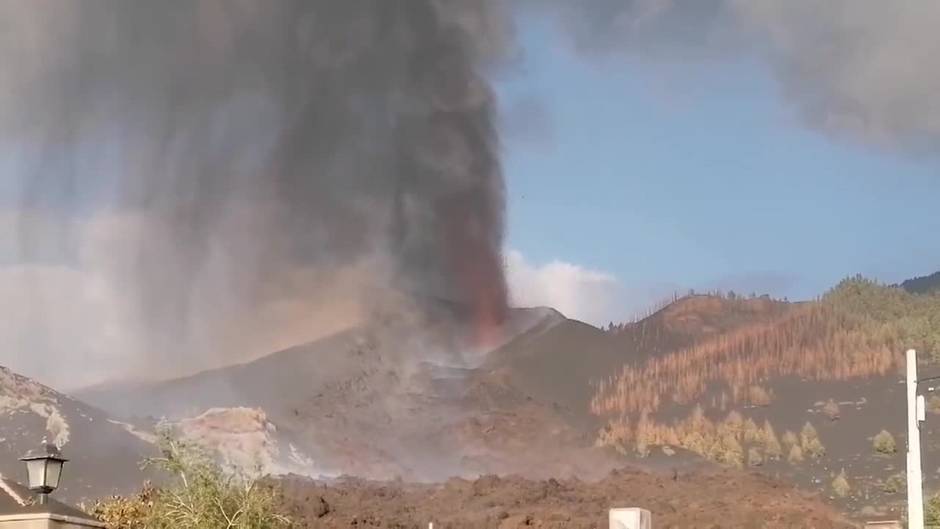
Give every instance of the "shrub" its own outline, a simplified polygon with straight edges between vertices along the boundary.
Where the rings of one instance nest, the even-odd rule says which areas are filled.
[[[894,494],[899,492],[906,487],[906,478],[903,473],[899,473],[888,478],[884,483],[882,487],[883,492],[890,494]]]
[[[743,429],[743,439],[745,443],[763,443],[763,430],[757,426],[755,422],[749,418],[744,422]]]
[[[652,436],[652,426],[646,413],[643,413],[637,423],[635,437],[635,448],[636,452],[639,457],[647,457],[650,453],[650,439]]]
[[[848,495],[851,489],[843,469],[839,474],[833,481],[831,485],[832,489],[836,496],[840,497],[844,497]]]
[[[721,426],[727,430],[731,434],[737,438],[740,438],[743,432],[745,422],[743,417],[739,412],[732,410],[723,422]]]
[[[811,456],[813,459],[818,459],[824,456],[826,452],[825,446],[821,442],[818,437],[816,438],[812,438],[804,448],[804,452]]]
[[[932,527],[940,525],[940,493],[929,498],[925,503],[924,513],[925,515],[925,521],[926,525]]]
[[[840,418],[840,408],[837,402],[830,398],[823,407],[822,411],[830,420],[834,421]]]
[[[883,454],[893,454],[897,452],[895,440],[892,434],[886,430],[883,430],[873,438],[873,447],[876,452]]]
[[[204,452],[175,439],[166,431],[161,433],[160,445],[162,457],[149,460],[147,464],[166,471],[174,480],[169,486],[158,489],[147,488],[135,497],[127,499],[117,498],[96,504],[92,512],[114,529],[206,529],[211,528],[250,529],[274,529],[290,527],[290,520],[277,512],[274,490],[260,486],[254,478],[240,473],[224,471]]]
[[[700,455],[704,455],[708,450],[708,442],[704,435],[699,432],[693,431],[686,434],[681,440],[680,446]]]
[[[816,459],[818,459],[825,455],[825,448],[818,436],[818,435],[814,427],[808,422],[807,422],[801,431],[800,437],[801,447],[805,453]]]
[[[788,462],[792,464],[800,463],[804,460],[803,453],[802,449],[800,448],[799,444],[793,444],[790,449],[788,456]]]
[[[769,421],[765,420],[762,433],[764,452],[769,460],[770,459],[776,460],[781,458],[783,454],[783,449]]]
[[[800,435],[800,443],[804,450],[812,439],[818,439],[818,434],[816,430],[811,423],[807,421],[801,430]]]
[[[932,395],[927,401],[926,406],[926,410],[931,413],[936,414],[940,414],[940,396]]]
[[[717,462],[736,467],[743,467],[744,461],[744,456],[743,449],[735,437],[731,435],[724,435],[719,437],[713,452],[713,459]]]
[[[751,405],[764,407],[769,406],[772,400],[772,396],[767,390],[760,386],[755,385],[748,388],[748,398]]]
[[[788,450],[795,445],[799,445],[799,440],[795,433],[794,434],[792,431],[786,430],[782,438],[782,442],[785,448]]]
[[[763,465],[764,459],[759,450],[755,447],[750,447],[748,451],[748,455],[747,460],[748,466],[755,467]]]
[[[109,500],[97,500],[88,513],[113,529],[147,529],[147,519],[152,506],[156,490],[146,482],[142,491],[132,497],[112,496]]]

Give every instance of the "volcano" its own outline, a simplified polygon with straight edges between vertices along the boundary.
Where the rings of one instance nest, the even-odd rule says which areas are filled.
[[[274,353],[255,361],[130,390],[120,387],[100,387],[81,393],[82,397],[132,421],[166,419],[184,422],[209,410],[248,408],[263,410],[279,436],[308,455],[317,474],[329,475],[351,474],[381,479],[399,477],[422,481],[492,472],[516,472],[548,476],[597,474],[613,467],[613,459],[608,452],[592,449],[592,437],[573,427],[571,413],[554,402],[533,399],[500,370],[484,367],[492,352],[476,350],[460,354],[432,349],[443,343],[433,329],[416,338],[411,327],[380,325],[344,331],[328,338]],[[552,309],[514,309],[501,332],[510,337],[535,337],[568,320]],[[546,454],[557,454],[555,465],[546,465]]]
[[[627,467],[673,476],[719,465],[747,468],[823,496],[850,513],[868,512],[877,503],[880,515],[895,516],[903,499],[896,475],[903,470],[902,449],[874,449],[873,438],[888,435],[897,448],[904,445],[904,396],[900,353],[837,314],[825,301],[794,303],[763,297],[696,295],[677,299],[641,320],[601,329],[546,308],[512,309],[501,331],[505,339],[493,349],[454,349],[454,344],[468,343],[459,330],[463,306],[441,302],[436,318],[425,318],[419,327],[391,320],[347,330],[324,339],[270,354],[255,361],[137,387],[101,387],[79,393],[80,397],[131,423],[154,422],[163,417],[190,426],[193,437],[214,437],[213,446],[236,456],[277,444],[281,472],[325,478],[352,475],[365,479],[439,483],[453,477],[514,474],[530,479],[603,478],[613,469]],[[936,429],[928,424],[924,443],[927,485],[937,484],[940,445],[931,441]],[[843,470],[852,487],[848,495],[834,496],[830,484]],[[909,295],[916,308],[923,298],[884,286],[884,296]],[[251,451],[234,439],[250,439]]]

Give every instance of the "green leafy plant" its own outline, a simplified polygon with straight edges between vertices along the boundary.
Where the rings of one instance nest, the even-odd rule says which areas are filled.
[[[146,486],[139,495],[129,498],[117,498],[97,503],[91,512],[114,529],[280,529],[290,527],[290,520],[278,512],[276,494],[273,489],[260,485],[256,477],[234,470],[223,469],[203,450],[179,440],[165,429],[160,438],[161,457],[148,460],[144,465],[157,468],[169,474],[171,481],[167,486],[155,489]]]
[[[874,342],[885,343],[898,350],[913,348],[927,352],[934,361],[940,360],[940,294],[912,294],[902,289],[884,285],[859,275],[843,280],[823,297],[823,302],[863,328],[866,335]]]

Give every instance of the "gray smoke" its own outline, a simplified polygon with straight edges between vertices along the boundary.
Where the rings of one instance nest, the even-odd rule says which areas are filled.
[[[0,2],[0,61],[4,66],[0,97],[0,140],[11,166],[4,176],[2,200],[15,243],[3,248],[5,263],[34,265],[21,272],[35,295],[19,294],[36,317],[12,347],[36,350],[62,348],[54,340],[56,317],[89,318],[80,302],[61,314],[61,305],[73,303],[48,291],[50,273],[75,275],[72,295],[108,306],[115,319],[98,323],[111,331],[89,329],[74,348],[118,347],[113,361],[166,371],[183,362],[189,370],[262,352],[271,340],[289,341],[322,324],[318,316],[342,312],[358,318],[389,291],[405,294],[414,304],[438,297],[468,304],[477,320],[499,321],[506,306],[500,255],[503,231],[503,186],[493,123],[493,97],[480,72],[506,48],[505,17],[484,0],[449,2],[430,0],[170,0],[161,2],[6,0]],[[254,336],[269,324],[276,326],[264,340]]]
[[[587,54],[604,53],[674,60],[756,59],[768,65],[780,83],[783,94],[808,125],[836,137],[882,147],[920,153],[940,150],[940,102],[935,96],[940,90],[940,34],[935,29],[940,21],[940,3],[926,1],[834,0],[603,0],[583,2],[520,0],[530,6],[549,10],[575,47]]]
[[[789,102],[807,124],[838,137],[894,148],[933,153],[940,145],[940,69],[935,67],[940,53],[940,3],[869,0],[516,0],[508,4],[489,0],[166,0],[157,2],[110,0],[0,0],[0,226],[11,235],[0,240],[0,290],[6,299],[0,327],[14,361],[41,373],[69,372],[60,359],[108,361],[127,369],[174,370],[177,362],[194,369],[295,343],[357,320],[390,292],[404,293],[409,302],[441,297],[467,303],[482,328],[500,320],[505,305],[505,286],[501,269],[503,187],[493,126],[493,97],[482,74],[512,48],[508,6],[518,18],[549,15],[586,57],[596,53],[626,54],[651,60],[758,59],[770,67]]]

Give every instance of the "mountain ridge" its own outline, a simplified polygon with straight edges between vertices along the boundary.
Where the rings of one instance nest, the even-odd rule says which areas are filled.
[[[933,292],[940,291],[940,271],[931,274],[912,278],[904,281],[897,286],[909,292],[917,294],[923,294]]]

